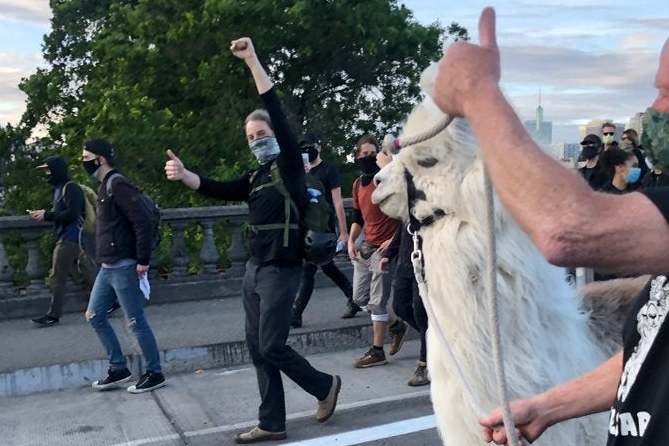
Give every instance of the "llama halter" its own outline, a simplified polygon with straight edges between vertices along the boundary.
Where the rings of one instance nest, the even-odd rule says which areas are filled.
[[[509,446],[521,446],[511,414],[503,360],[497,296],[497,259],[494,229],[494,204],[492,184],[486,168],[484,174],[486,205],[487,235],[486,239],[488,250],[488,255],[486,259],[486,290],[488,299],[490,327],[492,331],[492,345],[496,379],[499,391],[498,396],[501,403],[504,425],[506,429]],[[419,232],[421,224],[411,214],[411,197],[408,206],[410,222],[407,226],[408,233],[412,236],[413,248],[411,259],[420,294],[428,314],[428,319],[436,320],[435,315],[429,298],[427,285],[424,278],[423,257]],[[431,128],[420,134],[400,139],[387,134],[383,142],[383,150],[386,154],[393,155],[398,153],[402,149],[429,140],[445,130],[453,122],[453,117],[446,115],[441,121]],[[484,417],[486,413],[476,402],[474,391],[467,380],[460,363],[454,353],[441,328],[438,324],[434,325],[437,336],[447,355],[455,366],[460,381],[466,394],[479,417]]]

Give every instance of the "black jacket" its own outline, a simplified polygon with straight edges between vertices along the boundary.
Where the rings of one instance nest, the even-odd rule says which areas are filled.
[[[413,277],[414,275],[413,265],[411,261],[411,255],[413,251],[413,241],[412,236],[408,233],[406,224],[401,222],[398,226],[392,241],[389,246],[384,256],[391,260],[396,259],[396,268],[395,273],[403,277]]]
[[[138,264],[149,265],[151,253],[152,222],[141,203],[141,192],[124,177],[114,177],[111,189],[111,196],[107,196],[107,183],[111,175],[118,172],[112,169],[105,177],[101,183],[98,193],[96,227],[96,241],[97,259],[99,263],[113,263],[119,260],[129,258],[137,260]]]
[[[249,223],[253,226],[272,224],[282,224],[285,219],[284,197],[275,187],[267,188],[251,193],[256,187],[270,181],[270,173],[271,163],[267,163],[235,180],[220,182],[202,177],[198,192],[211,197],[231,201],[247,201],[249,206]],[[303,162],[296,138],[289,126],[274,88],[260,96],[270,116],[281,152],[276,161],[283,182],[297,208],[297,214],[291,210],[290,221],[294,226],[299,223],[298,214],[303,212],[307,203],[305,175]],[[251,261],[259,265],[272,263],[277,264],[289,264],[300,263],[303,258],[303,228],[289,230],[288,246],[284,245],[284,229],[251,232],[250,241]]]
[[[642,187],[645,189],[669,186],[669,175],[662,173],[658,175],[653,172],[655,171],[649,171],[642,181]]]
[[[55,227],[56,239],[60,240],[64,239],[77,242],[78,238],[79,226],[83,219],[84,207],[84,195],[80,186],[74,182],[70,181],[65,161],[59,157],[50,157],[46,162],[51,174],[51,181],[54,186],[54,197],[52,209],[46,212],[44,217],[45,221],[53,222]]]

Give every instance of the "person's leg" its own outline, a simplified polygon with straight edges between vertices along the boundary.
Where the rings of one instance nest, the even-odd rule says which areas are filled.
[[[367,264],[360,261],[354,260],[352,263],[354,268],[353,277],[353,290],[352,299],[355,304],[362,308],[365,308],[369,302],[370,294],[371,272],[369,269]]]
[[[291,316],[291,305],[295,295],[297,284],[301,270],[301,266],[291,266],[281,267],[270,265],[260,268],[257,275],[256,291],[260,298],[260,315],[259,319],[260,353],[264,360],[270,363],[284,373],[304,390],[319,400],[323,400],[327,397],[333,382],[333,377],[312,367],[310,363],[286,344]],[[280,421],[285,422],[285,413],[281,413],[284,418]]]
[[[111,278],[108,269],[102,268],[99,272],[94,283],[86,312],[86,318],[95,330],[108,355],[111,370],[122,370],[126,369],[126,360],[122,352],[121,347],[113,329],[110,324],[107,318],[107,310],[112,303],[116,300],[116,295],[110,282]]]
[[[296,328],[302,327],[302,316],[305,309],[308,304],[313,292],[315,275],[318,269],[318,266],[310,262],[305,262],[302,268],[302,276],[299,291],[293,306],[293,313],[291,325]]]
[[[419,360],[424,363],[426,363],[426,334],[428,326],[428,317],[419,292],[418,286],[414,278],[412,279],[413,285],[413,312],[417,330],[420,334],[421,340],[420,355]]]
[[[354,366],[357,368],[366,368],[385,364],[387,363],[383,347],[387,330],[389,315],[387,309],[387,302],[389,298],[391,275],[378,272],[373,272],[366,268],[366,278],[368,282],[369,298],[367,308],[371,314],[373,335],[372,344],[372,348],[362,357],[355,361]]]
[[[261,402],[258,413],[259,423],[258,427],[264,431],[275,432],[285,432],[285,403],[283,386],[279,369],[269,362],[261,355],[260,346],[260,297],[256,290],[258,278],[259,267],[251,262],[247,262],[242,286],[243,302],[245,314],[245,325],[246,341],[256,372]]]
[[[48,280],[52,293],[51,303],[47,315],[52,318],[59,319],[62,315],[63,304],[66,291],[66,287],[67,279],[75,268],[79,250],[78,244],[70,241],[61,240],[57,242],[53,253],[51,273]]]
[[[120,304],[125,314],[128,326],[133,332],[138,342],[146,363],[146,371],[157,374],[161,373],[160,357],[157,343],[154,335],[144,313],[144,304],[145,298],[139,286],[139,277],[137,273],[135,264],[131,266],[113,269],[109,270],[110,282],[114,290]],[[109,302],[109,304],[105,309],[105,314],[112,302]]]
[[[333,261],[321,266],[321,268],[326,275],[337,285],[344,294],[347,299],[347,311],[342,316],[342,318],[353,318],[362,309],[353,302],[353,287],[347,276],[339,269]]]
[[[413,278],[404,274],[399,273],[395,275],[392,288],[393,300],[393,310],[397,318],[388,327],[393,339],[389,352],[392,357],[400,351],[408,330],[408,325],[417,330],[418,330],[413,313]]]

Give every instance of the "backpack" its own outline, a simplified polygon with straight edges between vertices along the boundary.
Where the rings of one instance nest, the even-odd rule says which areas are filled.
[[[78,183],[73,183],[78,185],[82,190],[84,197],[84,208],[82,230],[87,233],[91,234],[95,232],[96,212],[97,195],[95,191],[89,187]],[[64,197],[67,185],[74,182],[70,181],[64,185],[62,193]]]
[[[275,187],[283,195],[286,205],[286,209],[292,208],[298,216],[301,226],[305,229],[304,252],[306,260],[319,265],[329,263],[335,255],[337,238],[333,225],[333,210],[325,196],[327,192],[321,181],[313,175],[306,175],[306,181],[307,203],[303,213],[299,213],[293,200],[283,182],[277,163],[273,161],[270,168],[271,182],[257,187],[252,192],[267,187]],[[294,227],[290,223],[289,213],[287,212],[285,221],[283,225],[284,233],[284,246],[288,246],[289,231]],[[249,178],[252,185],[257,175],[258,170]],[[263,225],[255,227],[255,230],[264,230]],[[267,229],[276,229],[275,225],[268,225]]]
[[[160,243],[161,239],[161,233],[160,229],[161,221],[161,212],[160,208],[149,196],[139,189],[135,188],[140,192],[140,203],[143,209],[147,219],[151,220],[151,251],[154,251]],[[119,173],[114,173],[109,178],[106,185],[106,192],[108,197],[112,197],[112,183],[115,178],[126,178]]]

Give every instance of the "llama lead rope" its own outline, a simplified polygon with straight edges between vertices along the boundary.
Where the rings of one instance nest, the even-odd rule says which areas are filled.
[[[498,397],[501,403],[504,427],[506,427],[507,438],[509,446],[521,446],[511,413],[503,359],[499,315],[497,301],[497,277],[496,246],[494,230],[494,204],[492,184],[486,169],[484,167],[484,176],[486,203],[488,255],[486,261],[486,288],[488,300],[494,366],[498,390]],[[454,119],[447,114],[437,125],[420,134],[400,140],[388,135],[383,140],[383,151],[390,155],[397,154],[401,148],[416,144],[432,138],[446,129]],[[411,231],[411,224],[407,229],[413,240],[413,251],[411,257],[412,264],[422,300],[428,313],[428,319],[435,320],[435,315],[428,294],[427,286],[423,274],[423,255],[421,250],[418,229]],[[473,391],[464,375],[463,371],[443,332],[438,324],[434,325],[437,336],[450,359],[455,366],[464,389],[479,417],[485,416],[485,412],[476,402]]]

